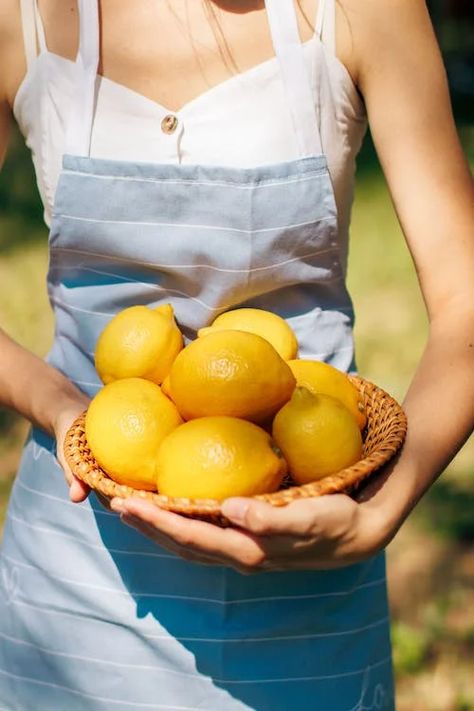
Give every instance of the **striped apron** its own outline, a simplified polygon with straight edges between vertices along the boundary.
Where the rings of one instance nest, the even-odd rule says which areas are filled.
[[[27,443],[9,505],[0,558],[0,707],[9,711],[125,711],[141,709],[228,711],[347,711],[393,708],[393,697],[384,555],[336,571],[267,572],[244,576],[229,568],[187,562],[152,543],[99,504],[93,494],[81,505],[71,503],[52,439],[34,429]],[[318,130],[318,113],[303,58],[292,0],[266,0],[270,27],[300,154],[296,161],[247,169],[195,165],[187,166],[105,160],[89,157],[94,108],[94,91],[99,54],[97,0],[80,0],[80,48],[77,61],[77,88],[50,235],[49,293],[56,319],[55,341],[48,360],[91,396],[101,387],[92,358],[98,335],[115,313],[131,305],[171,303],[188,340],[220,313],[236,305],[269,309],[285,317],[298,336],[301,356],[324,360],[346,370],[353,368],[352,309],[340,260],[335,199]]]

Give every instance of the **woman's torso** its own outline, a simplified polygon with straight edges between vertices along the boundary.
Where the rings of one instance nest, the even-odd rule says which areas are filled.
[[[392,708],[388,622],[383,556],[336,571],[298,571],[242,576],[227,567],[193,565],[163,550],[124,526],[116,516],[98,507],[92,496],[81,507],[68,503],[64,477],[54,457],[54,442],[34,430],[25,452],[9,505],[0,564],[0,705],[9,708],[67,709],[150,708],[297,710],[308,708],[308,701],[323,709]],[[178,321],[190,336],[216,313],[241,302],[269,308],[289,318],[306,341],[306,350],[349,368],[352,355],[352,312],[336,250],[345,233],[338,228],[333,190],[337,161],[350,177],[355,143],[349,140],[351,155],[335,142],[329,177],[316,120],[302,120],[320,107],[323,144],[342,104],[334,93],[327,54],[314,40],[313,82],[305,83],[306,46],[302,57],[294,35],[290,52],[299,69],[285,85],[287,100],[268,100],[267,85],[282,86],[279,71],[259,84],[260,90],[244,89],[261,67],[210,92],[194,102],[196,124],[205,114],[218,137],[231,126],[216,167],[209,158],[215,138],[210,130],[189,159],[206,161],[195,166],[164,159],[159,145],[177,132],[161,135],[161,122],[150,120],[147,160],[123,159],[131,119],[124,105],[140,98],[109,80],[99,85],[99,103],[107,100],[105,85],[120,95],[111,113],[122,125],[107,121],[100,106],[93,116],[94,82],[87,82],[85,95],[77,91],[73,118],[87,108],[85,144],[66,158],[56,194],[50,241],[49,289],[56,316],[56,337],[51,362],[92,394],[99,385],[91,357],[99,331],[117,310],[133,303],[172,302]],[[43,53],[31,78],[40,95],[36,119],[30,110],[31,124],[42,126],[43,151],[54,151],[65,93],[51,53]],[[238,121],[233,123],[237,83],[251,98]],[[267,0],[274,15],[292,19],[288,0]],[[113,160],[96,155],[106,149],[98,127],[109,126]],[[225,165],[230,141],[241,149],[239,167]],[[191,142],[193,121],[185,118],[179,160],[183,162],[186,133]],[[262,156],[261,143],[271,147],[269,165]],[[95,0],[83,0],[82,6],[96,10]],[[134,126],[144,128],[142,111]],[[351,180],[340,181],[345,191]]]

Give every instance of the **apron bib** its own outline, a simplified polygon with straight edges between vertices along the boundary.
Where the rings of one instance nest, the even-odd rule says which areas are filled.
[[[231,569],[187,562],[148,541],[98,504],[93,494],[82,506],[69,503],[63,474],[55,458],[53,441],[34,429],[25,450],[10,502],[0,562],[0,707],[30,711],[94,711],[144,709],[295,711],[349,711],[393,708],[388,614],[383,553],[364,563],[333,571],[274,572],[243,576]],[[286,318],[298,337],[301,356],[325,360],[344,370],[353,369],[352,310],[339,257],[336,203],[318,129],[318,113],[303,57],[292,0],[266,0],[274,47],[288,100],[288,120],[292,122],[300,150],[297,161],[246,169],[197,165],[188,166],[103,160],[89,156],[99,52],[97,0],[80,0],[80,47],[77,63],[77,87],[51,229],[48,288],[56,319],[55,341],[48,360],[91,396],[101,387],[92,358],[99,333],[118,311],[131,305],[171,303],[187,340],[224,310],[241,305],[269,309]]]

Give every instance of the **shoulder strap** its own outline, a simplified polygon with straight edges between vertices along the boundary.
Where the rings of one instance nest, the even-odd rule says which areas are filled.
[[[322,154],[321,140],[319,133],[319,123],[315,97],[313,93],[311,80],[305,60],[297,24],[297,19],[293,0],[265,0],[274,49],[278,60],[291,116],[293,123],[301,157]]]
[[[20,4],[21,12],[21,19],[26,61],[28,70],[36,57],[39,49],[40,53],[47,50],[43,24],[39,12],[36,0],[21,0]]]

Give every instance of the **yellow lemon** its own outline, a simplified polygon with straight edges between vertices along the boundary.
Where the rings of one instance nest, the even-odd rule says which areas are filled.
[[[95,357],[95,367],[102,381],[106,384],[118,379],[132,377],[141,377],[160,384],[167,375],[176,356],[183,347],[183,337],[174,320],[173,309],[169,303],[153,309],[140,305],[127,308],[117,314],[104,329],[97,342]]]
[[[277,490],[286,471],[286,463],[278,449],[274,445],[269,434],[254,424],[237,418],[216,416],[195,419],[179,427],[166,437],[159,450],[157,462],[157,487],[160,494],[177,497],[224,499],[230,496],[249,496]]]
[[[345,373],[324,362],[308,360],[290,360],[288,364],[296,378],[297,386],[303,386],[315,394],[324,394],[329,395],[341,401],[353,415],[361,430],[365,427],[367,419],[364,404],[358,390],[350,381]]]
[[[274,419],[272,431],[274,440],[283,453],[293,479],[300,484],[305,484],[341,470],[357,462],[362,457],[362,439],[360,431],[352,415],[340,401],[328,395],[315,395],[305,388],[297,387],[290,401],[279,411]]]
[[[93,399],[89,406],[85,421],[85,429],[86,437],[92,453],[101,467],[118,483],[153,491],[156,487],[156,476],[155,471],[156,459],[162,440],[182,422],[176,407],[161,391],[159,386],[147,380],[136,378],[118,380],[105,386]]]
[[[234,330],[224,331],[218,330],[192,342],[181,351],[174,362],[170,372],[167,388],[182,417],[187,420],[210,415],[226,415],[260,422],[272,416],[290,397],[295,386],[295,379],[289,367],[268,342],[261,337],[247,332]]]
[[[285,320],[277,314],[262,309],[250,308],[240,308],[223,313],[215,319],[211,326],[203,328],[198,331],[199,338],[216,330],[240,330],[256,334],[266,339],[275,349],[284,360],[296,358],[298,347],[296,336]]]

